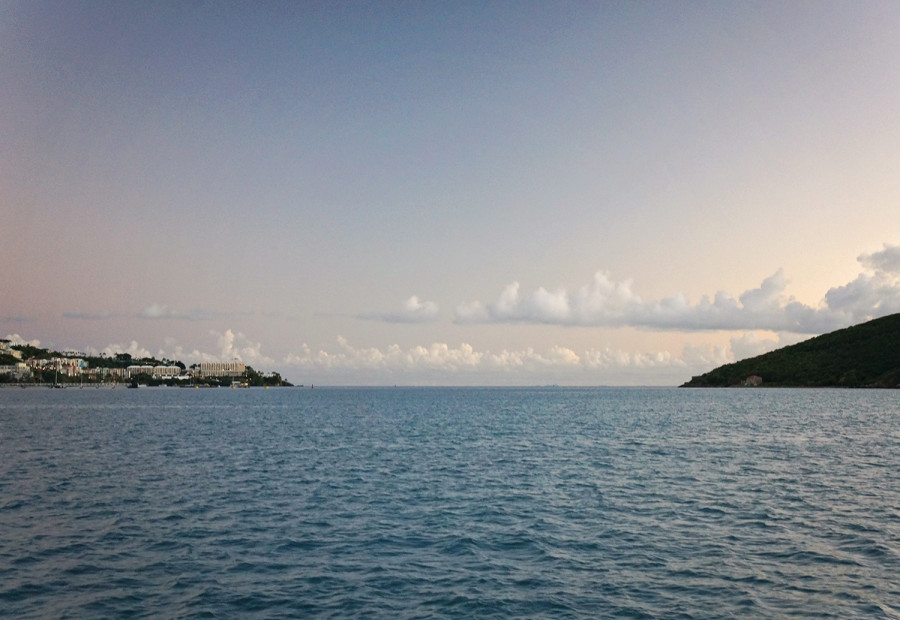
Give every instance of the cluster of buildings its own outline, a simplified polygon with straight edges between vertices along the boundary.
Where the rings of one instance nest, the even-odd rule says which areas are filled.
[[[0,376],[11,376],[18,379],[28,376],[30,372],[26,363],[21,360],[21,353],[11,348],[8,340],[0,340],[0,354],[8,355],[20,360],[14,364],[4,364],[0,365]]]
[[[73,352],[66,352],[60,357],[22,359],[21,352],[10,347],[9,341],[0,340],[0,354],[7,354],[21,360],[15,364],[0,365],[0,376],[10,376],[18,380],[31,378],[34,370],[49,371],[64,377],[73,378],[81,377],[93,381],[124,381],[141,376],[161,380],[189,380],[193,377],[214,378],[232,377],[236,378],[246,376],[246,365],[238,361],[226,362],[202,362],[187,369],[177,365],[158,365],[136,364],[125,367],[90,367],[83,353]]]

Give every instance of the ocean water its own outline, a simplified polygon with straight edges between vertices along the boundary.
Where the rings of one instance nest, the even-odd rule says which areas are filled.
[[[0,389],[0,617],[393,618],[900,618],[900,392],[849,390],[510,389],[406,388],[197,390],[151,388],[143,389]]]

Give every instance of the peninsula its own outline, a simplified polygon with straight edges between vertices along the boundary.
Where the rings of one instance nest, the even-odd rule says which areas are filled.
[[[680,387],[823,387],[900,388],[900,314],[894,314],[823,335],[755,357],[721,366],[705,374],[694,377]]]
[[[239,361],[207,361],[187,366],[179,360],[134,357],[127,353],[88,355],[74,351],[56,351],[23,344],[13,344],[7,340],[0,340],[0,383],[60,385],[68,384],[122,384],[156,386],[160,385],[210,387],[292,386],[278,372],[262,373]]]

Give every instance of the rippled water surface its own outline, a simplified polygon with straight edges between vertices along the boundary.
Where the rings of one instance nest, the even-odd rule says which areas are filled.
[[[105,389],[6,389],[0,390],[0,615],[19,617],[264,617],[407,618],[451,617],[658,618],[900,617],[900,392],[831,390],[526,389],[277,389],[263,390]]]

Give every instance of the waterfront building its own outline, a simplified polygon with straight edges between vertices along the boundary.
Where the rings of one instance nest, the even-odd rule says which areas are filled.
[[[20,361],[19,363],[10,365],[0,365],[0,376],[4,376],[8,375],[17,379],[21,379],[27,377],[31,374],[27,365]]]
[[[164,366],[142,365],[132,365],[127,367],[128,376],[133,377],[138,375],[145,374],[155,379],[171,379],[177,377],[182,373],[182,369],[178,366]]]
[[[242,363],[235,360],[230,362],[201,362],[199,365],[199,376],[204,377],[239,377],[244,376],[246,372],[246,366]]]

